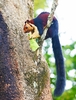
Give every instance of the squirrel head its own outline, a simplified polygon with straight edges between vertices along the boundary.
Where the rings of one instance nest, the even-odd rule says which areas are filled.
[[[25,24],[23,29],[24,33],[29,33],[30,32],[31,33],[29,39],[33,38],[37,38],[40,37],[39,33],[38,28],[34,25],[33,20],[29,20],[31,21],[28,20],[24,22],[26,23]]]
[[[33,33],[34,29],[34,28],[28,19],[26,22],[25,20],[25,24],[23,28],[24,33],[31,32]]]

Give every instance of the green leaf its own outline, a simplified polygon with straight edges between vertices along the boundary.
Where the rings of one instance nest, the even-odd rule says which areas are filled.
[[[36,51],[39,47],[39,46],[36,41],[35,39],[31,39],[29,40],[30,44],[30,49],[31,47],[32,51]]]

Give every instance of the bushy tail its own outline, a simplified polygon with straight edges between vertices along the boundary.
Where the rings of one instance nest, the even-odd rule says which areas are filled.
[[[64,59],[62,53],[61,47],[58,35],[57,35],[53,37],[52,40],[52,45],[55,58],[56,67],[57,73],[56,87],[54,91],[54,96],[60,96],[63,92],[65,88],[65,72],[64,63]]]

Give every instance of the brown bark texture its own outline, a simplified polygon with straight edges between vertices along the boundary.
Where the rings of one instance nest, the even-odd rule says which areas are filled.
[[[52,98],[50,90],[50,77],[49,70],[47,64],[43,61],[41,61],[36,67],[35,61],[34,63],[33,59],[35,55],[34,52],[32,52],[29,46],[29,41],[26,34],[23,33],[23,27],[25,20],[29,19],[33,17],[33,0],[0,0],[0,100],[52,100]]]

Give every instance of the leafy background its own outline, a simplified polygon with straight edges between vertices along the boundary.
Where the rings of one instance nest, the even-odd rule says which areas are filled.
[[[66,23],[62,25],[60,24],[60,28],[62,26],[60,33],[59,33],[61,41],[62,47],[64,57],[65,61],[66,77],[66,86],[65,91],[62,96],[61,96],[57,98],[52,97],[55,99],[53,100],[76,100],[76,43],[75,39],[73,40],[72,38],[72,41],[70,43],[66,43],[70,40],[66,39],[68,40],[66,41],[65,39],[66,37],[67,36],[68,39],[69,35],[68,37],[67,32],[65,32],[62,30],[66,27],[63,27],[68,23],[66,20]],[[43,53],[47,61],[49,68],[51,72],[51,80],[50,78],[52,91],[52,94],[55,87],[56,75],[56,68],[54,59],[52,49],[51,42],[52,41],[48,39],[48,41],[47,39],[44,43],[43,49]],[[52,0],[34,0],[34,13],[35,17],[42,11],[49,11],[50,13],[51,7],[51,6],[49,8],[49,1],[51,5],[52,3]],[[58,19],[60,22],[61,23],[63,23],[63,20],[59,17]],[[67,42],[65,43],[65,46],[62,42],[63,41]],[[58,13],[54,14],[57,16]],[[63,37],[64,34],[65,36],[64,36],[65,38],[61,38]],[[66,4],[67,0],[66,1],[64,0]],[[64,13],[62,16],[64,17]],[[65,5],[64,6],[65,8]],[[69,28],[68,29],[69,31]],[[62,34],[62,37],[61,35]]]

